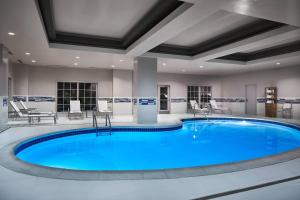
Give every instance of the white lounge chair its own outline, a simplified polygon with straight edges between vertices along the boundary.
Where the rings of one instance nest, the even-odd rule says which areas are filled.
[[[25,111],[23,112],[29,113],[35,110],[38,110],[35,108],[28,108],[24,102],[23,101],[19,101],[20,105],[24,108],[19,110],[21,111]]]
[[[194,114],[195,117],[196,113],[200,113],[206,115],[208,115],[210,111],[209,110],[208,108],[200,108],[197,102],[195,101],[197,100],[190,100],[190,104]]]
[[[282,118],[285,118],[285,116],[288,116],[288,118],[292,118],[292,104],[288,103],[285,103],[283,104],[281,110],[279,107],[278,112],[282,112],[281,113]]]
[[[22,113],[15,103],[12,101],[10,101],[10,105],[11,105],[14,111],[17,115],[18,117],[23,118],[28,118],[28,122],[31,123],[33,122],[33,118],[38,118],[38,122],[40,122],[40,118],[43,117],[53,117],[55,125],[56,123],[56,114],[50,112],[48,113],[30,113],[26,114]]]
[[[108,107],[108,102],[105,100],[98,100],[97,103],[97,111],[100,115],[111,114],[113,113],[112,110],[111,111]]]
[[[70,108],[68,113],[68,117],[70,120],[72,116],[78,117],[78,116],[83,119],[84,118],[84,114],[81,110],[80,105],[80,101],[78,100],[71,100],[70,103]]]
[[[232,114],[232,112],[229,108],[220,106],[217,104],[215,100],[210,100],[210,104],[213,112],[220,111],[220,112],[225,114],[226,113]]]

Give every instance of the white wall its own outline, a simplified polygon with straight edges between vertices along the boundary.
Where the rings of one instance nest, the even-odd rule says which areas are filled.
[[[90,69],[68,68],[49,67],[41,66],[31,66],[20,64],[15,64],[14,69],[14,95],[44,96],[56,97],[56,92],[57,82],[62,81],[70,81],[89,82],[93,82],[98,83],[98,97],[112,97],[112,70],[98,69]],[[35,107],[47,111],[56,111],[56,102],[28,102],[29,106]]]
[[[240,74],[227,76],[223,77],[221,82],[222,86],[222,97],[245,97],[245,84],[255,84],[257,87],[257,97],[264,97],[264,91],[265,87],[270,87],[272,86],[277,87],[278,93],[278,98],[300,98],[300,88],[299,90],[300,82],[300,67],[291,67],[287,68],[283,68],[271,70],[267,70],[261,71],[251,72]],[[245,113],[245,103],[227,103],[226,105],[243,114]],[[300,118],[300,104],[293,104],[293,110],[294,118]],[[257,103],[257,114],[261,115],[265,115],[264,103]]]
[[[187,85],[205,85],[212,86],[212,92],[213,98],[245,98],[245,84],[257,84],[257,97],[264,97],[264,87],[274,86],[278,88],[278,98],[296,98],[300,99],[300,67],[285,68],[252,72],[227,76],[207,76],[163,73],[158,73],[157,78],[157,85],[170,85],[170,98],[185,99],[185,101],[171,102],[170,107],[171,113],[185,113],[187,105],[186,98],[187,98]],[[133,88],[133,71],[123,70],[89,69],[61,68],[38,66],[31,66],[19,64],[14,64],[9,73],[13,80],[14,95],[39,95],[56,97],[56,81],[73,81],[94,82],[98,82],[98,97],[128,98],[132,98]],[[113,104],[114,115],[123,115],[132,114],[132,102],[122,102]],[[222,104],[231,108],[234,114],[245,114],[245,102],[223,102]],[[41,102],[43,103],[30,102],[31,106],[40,108],[42,110],[48,110],[55,111],[56,102]],[[293,104],[293,112],[294,118],[300,118],[300,104]],[[264,116],[264,103],[257,103],[257,113]]]
[[[132,83],[133,75],[132,71],[126,70],[113,70],[113,95],[114,99],[113,104],[113,111],[114,115],[131,115],[132,113]],[[117,100],[122,100],[120,101]]]

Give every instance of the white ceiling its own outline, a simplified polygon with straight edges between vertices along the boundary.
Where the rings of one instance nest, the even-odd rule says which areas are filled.
[[[300,32],[296,34],[298,36],[291,37],[287,39],[280,41],[274,41],[274,42],[270,44],[262,45],[259,47],[251,49],[246,51],[242,51],[242,53],[247,53],[257,51],[261,49],[266,49],[271,47],[278,46],[284,44],[291,43],[289,42],[299,41],[300,39]]]
[[[117,69],[133,69],[133,58],[124,54],[103,53],[95,49],[80,50],[53,48],[49,48],[48,43],[42,23],[35,5],[35,0],[1,0],[0,13],[0,43],[2,43],[12,51],[14,59],[19,59],[28,64],[42,66],[58,66],[79,68],[103,68],[112,69],[112,64]],[[259,64],[242,65],[207,62],[181,60],[179,59],[167,59],[159,56],[159,72],[197,74],[217,75],[235,73],[246,71],[281,67],[296,66],[300,66],[300,55],[286,58],[283,57],[266,60]],[[9,36],[7,32],[14,32],[16,36]],[[30,52],[31,56],[26,56],[24,52]],[[138,0],[143,2],[147,4],[149,0]],[[37,61],[35,64],[30,61],[33,59]],[[276,65],[275,62],[281,62],[280,66]],[[106,0],[106,2],[114,1],[116,0]],[[167,66],[162,66],[163,61]],[[200,64],[205,67],[200,69]],[[80,59],[74,58],[80,55]],[[251,19],[241,17],[245,20]],[[78,66],[73,65],[77,62]],[[91,0],[85,0],[86,3]]]
[[[174,38],[170,39],[165,43],[170,44],[184,46],[191,46],[205,41],[213,38],[219,35],[227,32],[246,24],[253,22],[258,19],[252,17],[246,16],[225,11],[219,11],[214,14],[190,28],[180,34]]]
[[[53,2],[55,23],[56,29],[60,31],[93,35],[110,37],[121,38],[140,20],[147,11],[151,9],[158,0],[90,0],[86,1],[80,0],[54,0]]]

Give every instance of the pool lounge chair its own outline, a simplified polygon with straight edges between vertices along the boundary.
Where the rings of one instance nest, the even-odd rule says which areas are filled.
[[[26,114],[22,113],[15,103],[12,101],[10,101],[10,105],[11,105],[14,111],[19,118],[28,118],[28,122],[31,123],[33,122],[33,118],[38,118],[38,122],[40,122],[40,118],[45,117],[53,117],[55,125],[56,123],[56,114],[54,113],[48,112],[50,113],[30,113]]]
[[[80,106],[80,101],[78,100],[71,100],[70,103],[70,108],[68,112],[68,118],[71,119],[71,117],[78,117],[78,116],[83,119],[84,117],[84,113],[81,111]]]
[[[109,114],[111,115],[113,113],[112,110],[111,111],[108,107],[108,102],[105,100],[98,100],[97,103],[97,112],[101,115],[99,116]]]
[[[20,105],[24,108],[19,110],[22,111],[26,112],[24,113],[29,113],[35,110],[37,110],[37,108],[28,108],[24,102],[23,101],[19,101]]]
[[[39,109],[35,108],[28,108],[26,104],[22,101],[19,101],[21,106],[24,108],[19,110],[21,110],[21,112],[24,111],[28,114],[28,113],[33,114],[54,114],[56,115],[56,119],[58,119],[57,113],[55,112],[56,113],[52,112],[41,112],[37,110]]]
[[[229,108],[220,106],[218,105],[217,104],[215,100],[210,100],[210,104],[213,112],[219,111],[224,114],[227,113],[232,114],[232,112]]]
[[[280,112],[282,117],[282,118],[286,118],[286,117],[291,119],[293,117],[292,114],[292,104],[288,103],[284,103],[281,108],[278,109],[278,112]]]
[[[194,114],[195,117],[196,113],[204,114],[205,116],[209,114],[210,110],[207,108],[200,108],[197,102],[195,101],[197,100],[190,100],[190,104]]]

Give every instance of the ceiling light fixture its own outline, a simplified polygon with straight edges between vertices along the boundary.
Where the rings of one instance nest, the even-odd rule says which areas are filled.
[[[78,63],[74,63],[75,66],[78,66]]]
[[[31,55],[31,53],[27,52],[26,51],[25,55]]]
[[[80,59],[80,57],[78,56],[74,57],[77,59]]]
[[[36,63],[36,60],[32,60],[32,63]]]
[[[203,68],[203,66],[199,66],[199,68]]]
[[[15,36],[15,33],[11,32],[8,32],[8,35],[13,36]]]
[[[163,66],[166,66],[166,63],[162,63]]]
[[[276,65],[280,65],[282,63],[278,62],[277,61]]]
[[[115,68],[115,65],[111,65],[112,68]]]
[[[120,62],[123,62],[125,60],[121,59],[120,58]]]

